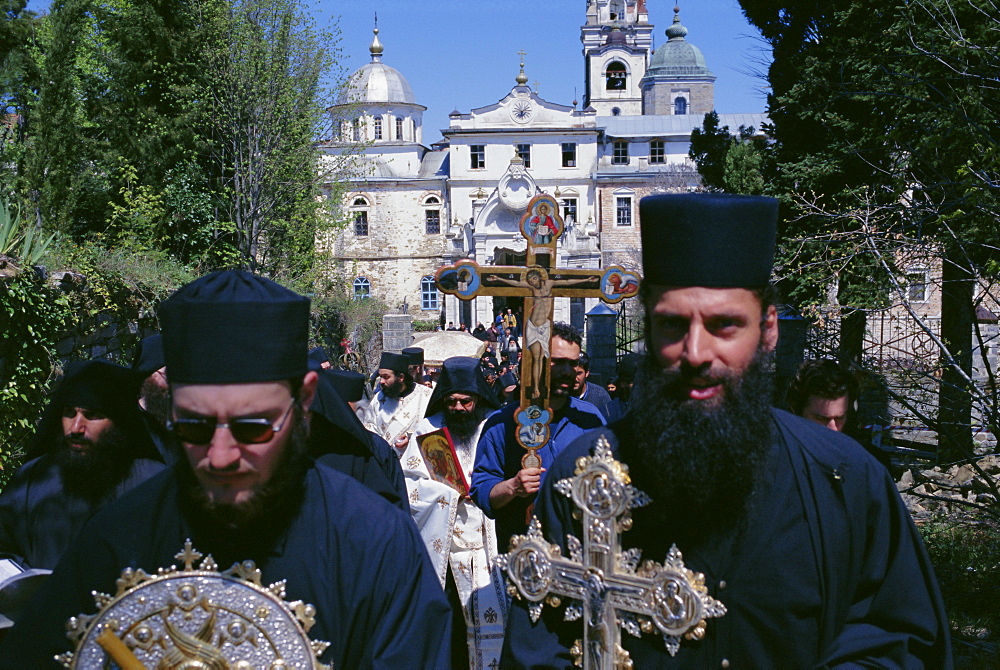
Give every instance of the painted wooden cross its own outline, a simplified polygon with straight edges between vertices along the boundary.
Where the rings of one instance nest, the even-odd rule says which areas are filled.
[[[583,619],[584,636],[570,650],[578,664],[589,670],[617,670],[633,667],[627,651],[621,645],[620,627],[635,636],[659,631],[671,656],[676,654],[682,639],[702,639],[706,630],[706,619],[725,615],[726,607],[708,594],[703,575],[687,569],[676,546],[672,546],[663,565],[650,560],[641,562],[639,549],[621,550],[621,534],[632,527],[631,509],[649,504],[649,497],[631,485],[627,466],[614,459],[608,442],[602,435],[594,445],[593,456],[578,458],[575,476],[558,481],[554,489],[573,500],[581,515],[583,542],[569,534],[566,539],[569,556],[565,558],[560,547],[545,540],[539,520],[533,517],[527,534],[512,536],[509,553],[499,556],[496,563],[507,574],[510,595],[527,600],[531,620],[537,621],[545,604],[560,606],[560,596],[571,598],[563,618],[568,621]]]
[[[616,265],[600,269],[553,269],[557,242],[565,228],[555,197],[542,193],[532,199],[519,223],[520,232],[527,241],[526,266],[480,266],[474,261],[464,260],[437,270],[436,281],[439,290],[463,300],[470,300],[478,296],[511,296],[524,298],[524,311],[522,361],[522,385],[520,411],[515,413],[517,442],[527,451],[522,458],[522,468],[539,468],[543,466],[537,451],[549,441],[549,424],[553,416],[549,403],[550,380],[549,349],[555,297],[598,297],[611,304],[638,294],[639,275]]]

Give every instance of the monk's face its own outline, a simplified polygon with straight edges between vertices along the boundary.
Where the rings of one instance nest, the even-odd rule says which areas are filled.
[[[298,417],[288,381],[258,383],[179,385],[173,387],[173,417],[188,423],[175,422],[175,431],[182,443],[189,463],[209,502],[216,505],[237,505],[249,502],[258,490],[273,477],[282,455],[290,443]],[[310,407],[318,375],[310,371],[304,378],[298,397],[299,407]]]
[[[379,383],[383,393],[386,397],[393,398],[397,398],[401,396],[406,387],[405,376],[390,369],[379,369]]]
[[[64,406],[62,416],[62,425],[67,444],[73,452],[84,453],[89,452],[102,435],[108,431],[114,424],[112,420],[100,412],[86,408],[73,406]]]
[[[650,350],[655,360],[663,370],[676,373],[675,389],[679,399],[714,404],[721,402],[725,379],[741,376],[753,360],[759,348],[772,351],[777,341],[777,317],[775,308],[771,305],[762,317],[760,300],[752,290],[741,288],[710,288],[702,287],[662,288],[652,287],[647,304]]]

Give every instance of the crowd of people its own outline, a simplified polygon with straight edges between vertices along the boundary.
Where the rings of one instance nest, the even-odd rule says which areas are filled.
[[[515,433],[520,402],[521,321],[512,308],[471,332],[487,344],[482,357],[454,357],[430,371],[419,347],[383,353],[372,377],[333,368],[322,349],[309,349],[309,299],[242,270],[211,273],[179,289],[159,308],[160,333],[144,340],[131,368],[99,360],[70,365],[43,414],[26,461],[0,496],[0,556],[20,567],[53,571],[10,621],[0,648],[0,668],[58,668],[54,657],[71,649],[66,620],[95,610],[92,593],[112,593],[123,568],[154,571],[172,564],[187,540],[222,566],[252,559],[268,584],[284,580],[287,597],[316,606],[310,636],[330,643],[319,659],[338,668],[571,668],[582,624],[553,606],[535,616],[524,599],[511,598],[496,559],[536,515],[546,536],[568,556],[567,536],[583,537],[578,514],[556,486],[603,437],[653,503],[635,511],[625,547],[660,561],[675,544],[726,612],[703,633],[670,650],[657,635],[623,636],[622,651],[635,667],[951,667],[948,625],[932,566],[885,467],[842,432],[858,394],[849,372],[832,362],[807,362],[788,395],[791,412],[771,409],[772,356],[778,336],[771,276],[778,203],[768,198],[704,194],[650,196],[641,202],[647,349],[620,359],[614,379],[597,379],[576,328],[553,322],[549,334],[548,438],[539,450],[543,467],[525,466]],[[209,636],[184,648],[196,668],[198,650],[229,638]],[[115,631],[134,651],[138,642],[125,630]]]

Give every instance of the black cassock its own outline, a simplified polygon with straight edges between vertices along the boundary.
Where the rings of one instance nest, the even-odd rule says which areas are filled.
[[[261,570],[264,585],[287,579],[287,600],[301,600],[316,606],[317,616],[309,637],[333,643],[320,660],[337,668],[448,668],[451,611],[410,517],[344,474],[314,462],[306,474],[303,503],[281,530],[263,540],[249,532],[239,548],[220,544],[216,533],[190,520],[180,510],[177,475],[173,469],[155,477],[94,517],[33,601],[0,650],[0,668],[58,668],[52,656],[69,649],[64,627],[68,617],[96,611],[91,591],[115,594],[115,578],[129,565],[153,573],[158,567],[174,565],[187,537],[202,554],[212,554],[222,570],[238,560],[253,559]]]
[[[410,513],[404,476],[396,454],[384,439],[366,429],[348,405],[337,393],[326,371],[320,371],[316,395],[310,408],[311,414],[310,454],[322,463],[354,478],[408,514]]]
[[[65,490],[55,455],[47,453],[26,463],[17,471],[0,496],[0,558],[11,558],[25,567],[52,569],[74,540],[86,521],[102,507],[165,468],[162,463],[144,458],[135,459],[123,480],[102,501],[94,502],[72,494]]]
[[[704,573],[709,593],[729,609],[723,617],[708,619],[706,637],[700,641],[682,640],[676,656],[670,657],[659,633],[644,634],[639,640],[623,631],[622,640],[637,668],[779,667],[798,668],[862,664],[866,667],[951,667],[948,621],[927,553],[887,471],[856,443],[841,434],[775,409],[773,444],[747,530],[737,538],[723,538],[709,546],[678,546],[689,569]],[[546,606],[537,624],[532,624],[523,601],[517,601],[510,614],[504,652],[503,668],[572,668],[568,647],[582,636],[582,621],[563,622],[563,609]],[[572,501],[552,488],[557,481],[573,475],[576,458],[589,453],[598,435],[606,434],[618,459],[628,463],[630,449],[635,449],[629,418],[580,437],[555,460],[539,495],[536,510],[548,540],[564,545],[567,532],[582,538],[579,522],[572,520]],[[640,547],[643,558],[663,562],[673,540],[640,508],[633,511],[634,527],[623,535],[623,548]],[[653,473],[632,469],[632,482],[640,491]]]

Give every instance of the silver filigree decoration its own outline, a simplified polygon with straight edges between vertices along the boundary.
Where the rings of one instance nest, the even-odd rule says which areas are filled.
[[[578,664],[593,670],[606,670],[632,666],[627,651],[620,646],[621,629],[635,637],[659,631],[669,654],[676,654],[683,639],[701,639],[705,633],[706,619],[725,615],[726,606],[708,595],[703,575],[685,568],[681,552],[673,545],[662,565],[651,560],[641,561],[640,549],[621,549],[621,535],[632,526],[631,510],[651,503],[651,498],[631,485],[627,466],[613,458],[609,442],[601,436],[594,446],[593,455],[577,458],[574,476],[554,483],[557,491],[573,500],[583,527],[583,542],[571,534],[565,537],[569,558],[562,558],[560,547],[545,540],[539,520],[532,518],[527,534],[512,537],[509,552],[499,557],[497,564],[507,574],[509,594],[527,600],[531,621],[537,621],[545,604],[559,607],[562,597],[568,598],[563,617],[566,621],[584,620],[584,637],[570,649]]]

